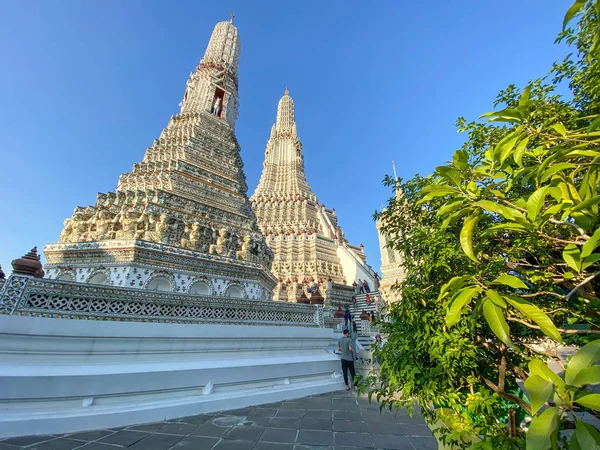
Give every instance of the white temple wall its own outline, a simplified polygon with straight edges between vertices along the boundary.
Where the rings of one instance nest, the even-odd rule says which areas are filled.
[[[337,248],[337,255],[340,260],[343,270],[344,276],[349,284],[351,284],[359,279],[367,281],[371,289],[373,291],[375,282],[373,274],[364,266],[360,264],[358,256],[354,256],[349,249],[340,245]]]
[[[333,336],[332,329],[274,326],[182,324],[76,320],[0,315],[0,437],[35,434],[63,433],[89,429],[107,428],[161,420],[276,401],[342,389],[339,359],[326,351]]]
[[[240,280],[232,280],[224,278],[216,278],[200,277],[195,274],[190,274],[186,272],[157,272],[153,269],[141,267],[119,265],[99,268],[81,267],[70,270],[51,268],[46,268],[46,277],[50,279],[59,279],[65,281],[74,281],[84,283],[97,284],[113,286],[172,292],[188,293],[191,287],[196,283],[203,282],[207,284],[211,290],[210,294],[224,296],[230,286],[238,285],[244,294],[242,298],[265,300],[270,300],[270,295],[266,294],[264,287],[257,283]],[[163,288],[167,283],[169,288]]]

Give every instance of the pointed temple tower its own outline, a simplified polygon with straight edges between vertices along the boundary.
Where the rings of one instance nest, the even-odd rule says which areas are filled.
[[[348,302],[354,291],[350,285],[357,279],[367,280],[373,290],[374,272],[367,264],[363,246],[350,246],[338,224],[334,209],[328,209],[320,203],[308,184],[304,171],[304,162],[301,143],[296,128],[294,104],[287,88],[279,103],[276,122],[273,126],[266,148],[262,174],[258,185],[250,200],[259,225],[274,256],[272,271],[279,281],[274,294],[274,300],[295,301],[303,294],[310,296],[309,288],[314,290],[314,283],[321,285],[320,293],[333,300],[330,304]]]
[[[48,263],[45,268],[50,278],[81,282],[196,294],[213,294],[256,299],[270,299],[276,282],[269,270],[273,256],[259,230],[247,196],[247,186],[238,144],[234,132],[238,108],[238,69],[240,54],[240,40],[236,27],[228,21],[216,24],[203,58],[188,80],[180,112],[172,117],[160,136],[146,151],[143,161],[135,164],[131,172],[121,176],[116,191],[98,195],[94,206],[77,207],[72,217],[66,220],[58,244],[48,244],[44,250]]]
[[[390,236],[382,230],[384,223],[381,218],[376,222],[376,226],[378,234],[381,260],[381,269],[383,276],[380,282],[380,291],[385,299],[390,302],[396,302],[401,300],[400,293],[394,286],[405,280],[404,255],[400,251],[390,246]],[[395,197],[397,201],[402,201],[403,195],[400,188],[396,182],[395,193]],[[392,160],[394,179],[398,180],[395,166]]]

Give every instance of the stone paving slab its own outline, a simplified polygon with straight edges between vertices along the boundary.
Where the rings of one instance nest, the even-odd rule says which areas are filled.
[[[369,403],[365,397],[358,398],[354,392],[341,391],[258,406],[181,418],[174,420],[113,429],[79,432],[62,435],[30,436],[0,439],[0,450],[244,450],[437,450],[439,445],[418,413],[411,418],[404,410],[394,414],[387,411],[379,412],[378,405]]]

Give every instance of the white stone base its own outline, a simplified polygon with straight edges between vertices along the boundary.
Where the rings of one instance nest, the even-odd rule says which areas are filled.
[[[338,358],[326,351],[333,336],[331,329],[264,326],[201,325],[89,321],[0,315],[0,437],[40,434],[53,434],[150,422],[221,410],[232,409],[343,389]]]

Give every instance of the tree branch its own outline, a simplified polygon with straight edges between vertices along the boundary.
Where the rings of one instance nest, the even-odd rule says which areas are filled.
[[[501,348],[501,356],[500,360],[499,371],[498,388],[503,392],[505,388],[506,368],[507,363],[506,358],[506,346],[502,345]]]
[[[581,245],[581,242],[575,241],[566,240],[550,236],[543,233],[538,233],[539,236],[544,238],[558,243],[565,244]]]
[[[597,271],[583,280],[582,282],[577,285],[566,295],[565,299],[567,300],[580,289],[580,288],[584,286],[600,274],[600,271]]]
[[[555,292],[547,291],[542,291],[538,292],[529,294],[521,294],[520,297],[527,298],[535,297],[543,295],[551,295],[562,299],[564,295]]]
[[[557,225],[563,225],[572,227],[576,229],[580,235],[580,236],[585,238],[586,240],[590,238],[590,236],[586,234],[584,230],[579,226],[575,223],[574,223],[567,221],[562,221],[550,218],[549,221],[550,222]]]
[[[524,344],[525,347],[538,354],[546,356],[552,359],[564,370],[565,368],[564,364],[558,356],[553,355],[547,351],[542,351],[537,349],[530,345],[526,344]],[[527,377],[521,379],[523,379],[523,380]]]
[[[558,328],[558,332],[565,334],[600,334],[600,330],[580,330],[572,329],[570,330]],[[538,330],[542,329],[539,326],[531,324],[527,322],[517,318],[508,316],[510,317],[506,317],[506,320],[520,323],[525,326],[529,328]]]
[[[502,390],[496,385],[485,377],[482,377],[483,380],[489,388],[503,398],[517,404],[529,414],[532,415],[531,407],[525,401],[518,397],[507,393]]]

